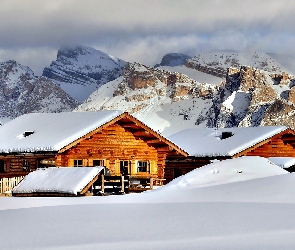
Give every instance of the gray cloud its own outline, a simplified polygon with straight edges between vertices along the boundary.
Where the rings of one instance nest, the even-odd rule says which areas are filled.
[[[55,59],[57,51],[62,45],[71,44],[82,44],[91,46],[128,61],[137,61],[152,65],[158,62],[165,53],[174,52],[188,53],[192,55],[203,51],[216,50],[256,50],[275,53],[295,53],[293,46],[295,38],[294,16],[295,2],[287,0],[262,0],[258,1],[246,0],[242,1],[230,0],[212,0],[208,1],[198,0],[163,0],[157,1],[121,0],[41,0],[1,0],[0,5],[0,61],[15,59],[21,63],[29,66],[38,74],[42,74],[42,69]]]

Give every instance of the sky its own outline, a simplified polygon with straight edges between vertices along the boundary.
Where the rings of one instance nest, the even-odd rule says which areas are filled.
[[[289,0],[245,0],[241,1],[231,0],[153,0],[104,0],[0,0],[0,61],[15,60],[23,65],[28,66],[38,75],[42,74],[43,69],[56,59],[57,52],[60,47],[66,45],[86,45],[120,58],[126,61],[143,63],[151,66],[159,62],[166,53],[175,52],[187,54],[193,56],[203,52],[220,50],[249,51],[257,51],[287,55],[295,55],[295,29],[294,22],[295,1]]]

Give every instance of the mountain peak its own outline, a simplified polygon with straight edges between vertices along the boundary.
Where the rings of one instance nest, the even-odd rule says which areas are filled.
[[[155,67],[166,66],[173,66],[171,67],[177,66],[184,65],[187,59],[190,59],[191,57],[187,55],[180,53],[169,53],[165,55],[164,55],[162,59],[160,64],[156,64]]]
[[[58,50],[57,59],[51,63],[50,67],[46,67],[43,72],[43,75],[51,79],[61,86],[61,88],[77,100],[82,101],[84,100],[101,85],[107,82],[115,79],[120,76],[122,70],[125,66],[126,62],[118,58],[109,55],[99,50],[89,47],[81,45],[75,46],[65,46]]]
[[[23,74],[27,74],[34,75],[33,71],[30,68],[26,66],[24,66],[18,63],[14,60],[8,60],[8,61],[0,63],[0,73],[2,77],[9,77],[10,74],[14,75],[16,74],[19,76]]]
[[[45,77],[35,77],[30,68],[22,65],[13,60],[11,60],[6,62],[0,63],[0,118],[11,119],[23,114],[34,112],[53,112],[70,111],[79,104],[76,101],[64,92],[60,87],[50,80]]]

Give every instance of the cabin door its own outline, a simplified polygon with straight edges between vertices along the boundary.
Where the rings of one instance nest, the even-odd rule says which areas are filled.
[[[174,178],[176,178],[182,175],[182,170],[180,169],[175,168],[173,172]]]
[[[129,161],[120,161],[120,171],[121,175],[129,175],[130,173],[130,166]]]
[[[1,160],[0,161],[0,172],[5,172],[6,165],[5,161]]]

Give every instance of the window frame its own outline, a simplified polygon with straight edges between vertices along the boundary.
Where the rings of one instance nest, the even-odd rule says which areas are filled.
[[[151,168],[150,165],[150,161],[146,161],[141,160],[137,161],[136,165],[137,169],[137,173],[150,173]]]
[[[105,167],[106,166],[105,163],[105,159],[92,159],[92,166],[98,166]],[[100,161],[100,162],[99,166],[98,164],[94,164],[94,161]]]
[[[73,162],[73,167],[83,167],[83,159],[74,159]],[[81,161],[81,164],[79,164],[80,162],[78,161]]]

